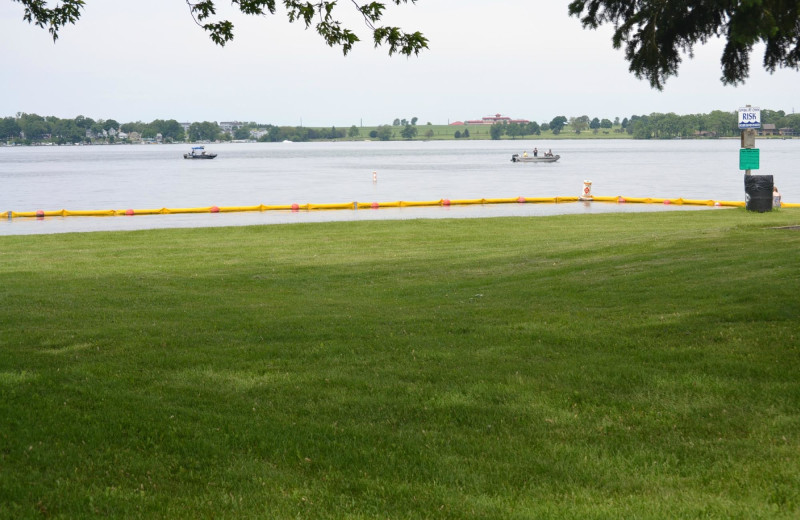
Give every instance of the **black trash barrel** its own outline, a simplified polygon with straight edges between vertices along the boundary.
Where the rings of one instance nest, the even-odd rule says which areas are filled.
[[[773,203],[773,175],[745,175],[744,177],[746,210],[751,211],[765,212],[772,211]]]

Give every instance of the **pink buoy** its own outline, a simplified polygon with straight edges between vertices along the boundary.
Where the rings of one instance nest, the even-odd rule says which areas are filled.
[[[621,203],[625,203],[626,201],[626,199],[622,197],[618,197],[618,201],[616,202]]]
[[[371,204],[371,208],[374,209],[379,209],[379,203],[377,202],[372,202]]]
[[[450,206],[451,202],[449,199],[443,199],[442,201],[442,205],[445,206]]]
[[[133,216],[135,213],[136,212],[132,209],[128,209],[125,211],[125,215],[128,216]]]
[[[525,203],[526,201],[525,197],[520,196],[517,200],[519,203]]]
[[[45,217],[44,216],[44,211],[42,210],[37,210],[36,213],[36,217],[41,218]]]
[[[720,207],[721,205],[721,203],[719,202],[715,202],[714,206]]]
[[[219,213],[220,211],[219,207],[215,206],[213,206],[210,208],[210,212],[213,213]]]
[[[299,206],[297,203],[293,203],[291,206],[291,210],[294,212],[300,211],[299,210]]]
[[[667,199],[668,200],[664,200],[663,203],[665,205],[667,205],[671,204],[671,201]]]

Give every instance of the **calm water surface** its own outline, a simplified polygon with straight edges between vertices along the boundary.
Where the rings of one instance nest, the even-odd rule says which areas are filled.
[[[327,203],[478,198],[579,196],[584,179],[593,181],[593,195],[610,196],[744,200],[743,173],[738,168],[739,140],[616,141],[612,140],[522,141],[493,141],[216,144],[206,148],[220,155],[213,161],[186,161],[181,158],[188,145],[41,147],[0,147],[0,211],[6,211],[134,209],[305,203]],[[339,211],[169,215],[122,217],[79,217],[0,220],[0,235],[173,227],[193,227],[343,220],[540,215],[618,211],[674,211],[682,208],[635,204],[530,204]],[[800,202],[800,140],[761,140],[761,174],[773,174],[785,201]],[[511,164],[510,155],[536,147],[562,155],[560,162],[550,164]]]

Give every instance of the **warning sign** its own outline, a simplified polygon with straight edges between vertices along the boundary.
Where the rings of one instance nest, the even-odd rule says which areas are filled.
[[[751,128],[756,129],[761,128],[760,108],[754,107],[745,107],[743,108],[739,108],[738,113],[738,125],[739,129],[749,129]]]
[[[740,151],[740,170],[750,170],[759,169],[760,157],[760,150],[755,148],[749,149],[742,148]]]

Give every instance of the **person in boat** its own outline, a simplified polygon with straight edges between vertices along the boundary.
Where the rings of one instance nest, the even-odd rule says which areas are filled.
[[[552,151],[550,149],[543,155],[546,157],[553,157]]]
[[[523,153],[523,157],[526,157],[527,159],[528,155],[527,151],[524,151]]]
[[[538,156],[538,148],[534,148],[533,152],[533,156],[536,157]]]

